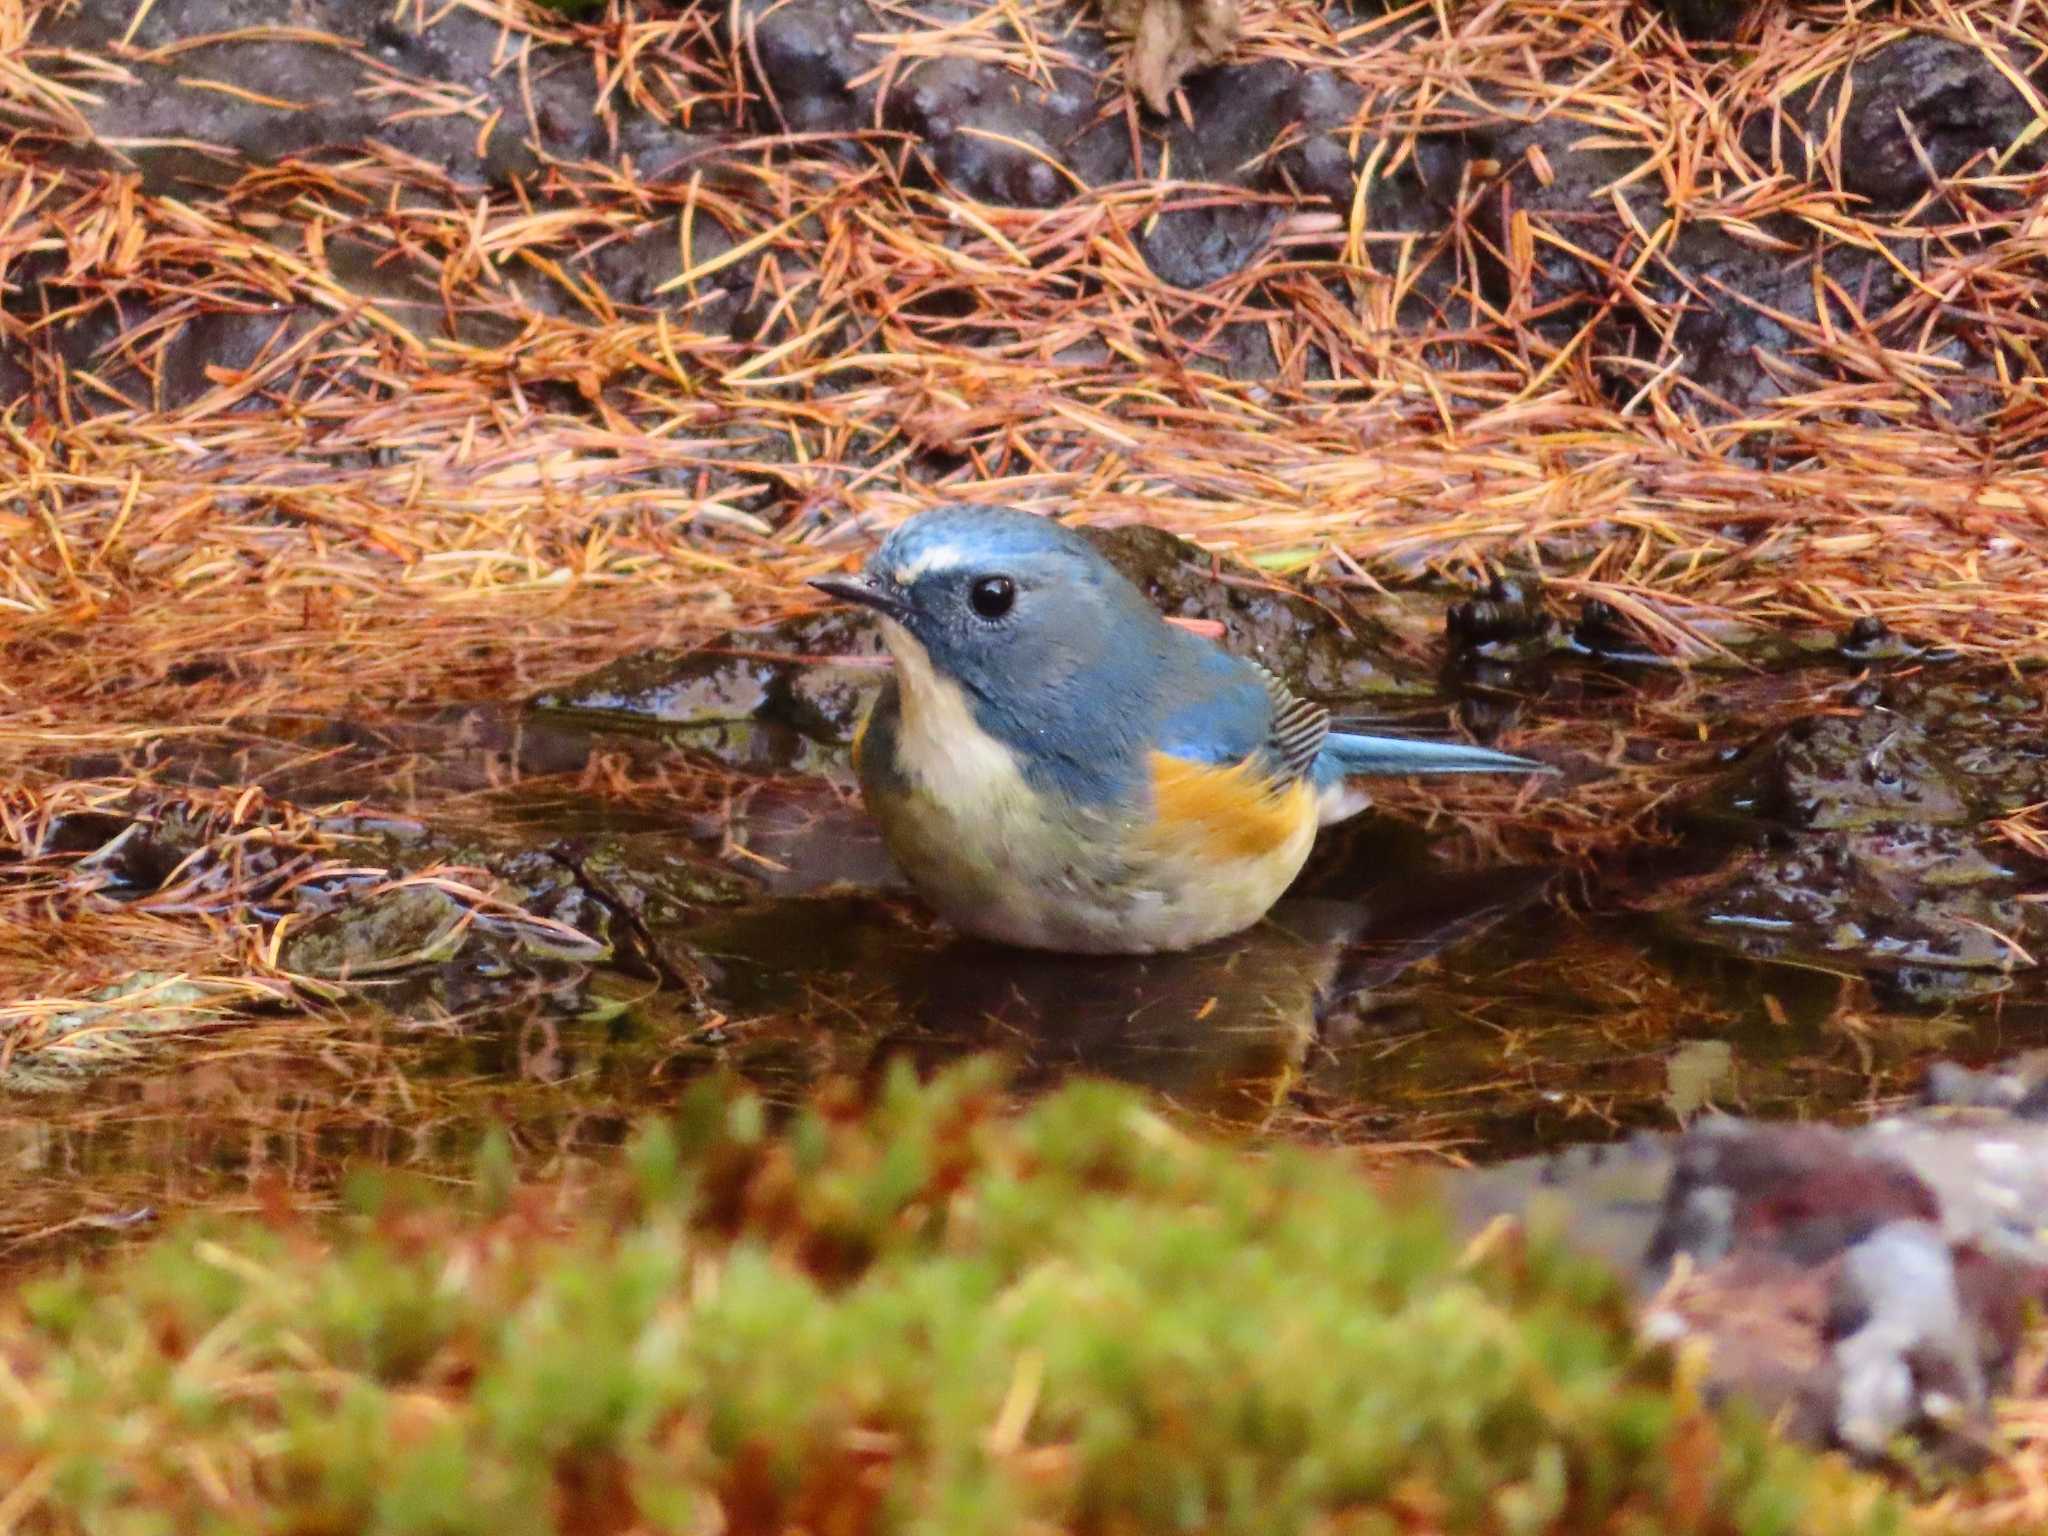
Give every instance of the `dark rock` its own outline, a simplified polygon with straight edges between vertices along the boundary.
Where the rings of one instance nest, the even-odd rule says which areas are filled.
[[[695,650],[647,652],[624,657],[532,700],[533,709],[617,729],[642,731],[752,769],[844,772],[844,751],[861,714],[886,674],[873,666],[834,666],[833,658],[879,658],[882,648],[874,626],[850,611],[835,609],[800,616],[762,630],[731,632]]]
[[[683,288],[662,292],[663,286],[682,273],[684,243],[675,219],[662,219],[606,242],[591,252],[588,267],[607,293],[622,304],[643,307],[664,306],[689,329],[706,334],[730,334],[744,309],[760,257],[741,261]],[[740,242],[733,232],[700,208],[688,217],[687,245],[693,265],[724,255]]]
[[[1967,168],[1980,175],[2034,123],[2034,113],[2023,94],[1983,50],[1948,37],[1914,36],[1886,44],[1844,71],[1789,92],[1781,104],[1745,123],[1741,140],[1745,152],[1760,163],[1806,181],[1820,181],[1882,209],[1903,207]],[[2014,169],[2035,169],[2042,163],[2039,149],[2032,147]]]
[[[278,304],[267,295],[217,292],[203,309],[189,298],[151,308],[126,292],[110,294],[61,280],[52,264],[33,255],[9,272],[8,319],[22,326],[23,338],[0,352],[0,373],[16,372],[22,389],[53,410],[60,391],[68,398],[70,412],[89,415],[118,410],[173,412],[185,408],[223,387],[237,393],[219,403],[233,410],[262,402],[266,393],[289,394],[316,373],[331,381],[353,376],[352,331],[315,306]],[[289,361],[253,389],[237,378],[295,349]],[[332,338],[298,348],[312,331],[325,326]]]
[[[1856,662],[1908,660],[1927,655],[1926,648],[1916,645],[1900,636],[1881,620],[1866,614],[1854,621],[1842,637],[1836,649],[1845,660]]]
[[[1271,154],[1265,179],[1269,186],[1284,187],[1348,212],[1355,193],[1359,162],[1352,156],[1350,128],[1364,102],[1364,93],[1351,81],[1330,71],[1301,71],[1286,86],[1282,107],[1290,126]],[[1371,142],[1361,139],[1361,148]]]
[[[1819,350],[1814,267],[1853,299],[1859,314],[1834,313],[1834,323],[1854,328],[1861,315],[1881,313],[1897,298],[1903,279],[1878,254],[1819,241],[1809,231],[1782,220],[1763,226],[1771,246],[1758,245],[1715,226],[1688,225],[1645,272],[1640,282],[1659,312],[1679,314],[1667,351],[1650,321],[1616,310],[1614,352],[1635,355],[1641,362],[1616,379],[1614,393],[1625,398],[1678,356],[1674,390],[1706,418],[1719,420],[1753,414],[1784,394],[1833,379],[1832,369]]]
[[[1999,379],[1994,354],[2003,343],[1996,334],[1958,315],[1942,314],[1933,323],[1911,302],[1912,281],[1934,257],[1919,241],[1899,238],[1884,252],[1824,238],[1796,220],[1768,217],[1745,237],[1717,225],[1689,224],[1645,269],[1636,287],[1651,302],[1644,313],[1620,303],[1603,324],[1601,349],[1611,397],[1626,401],[1659,374],[1669,377],[1673,400],[1711,423],[1756,415],[1782,397],[1846,381],[1868,384],[1895,401],[1896,379],[1831,347],[1827,336],[1867,333],[1883,344],[1927,355],[1951,366],[1926,370],[1932,396],[1913,395],[1918,408],[1943,425],[1972,428],[2000,407],[2008,392]],[[1853,405],[1832,408],[1854,415]]]
[[[1571,636],[1573,645],[1591,655],[1615,659],[1634,659],[1646,657],[1649,653],[1642,639],[1627,622],[1620,610],[1605,601],[1596,599],[1585,602]]]
[[[1190,191],[1174,200],[1195,205],[1163,210],[1139,242],[1148,262],[1161,277],[1179,287],[1199,289],[1247,266],[1284,212],[1283,205],[1255,194],[1284,194],[1330,200],[1348,210],[1357,173],[1345,141],[1350,123],[1365,93],[1335,75],[1303,71],[1281,60],[1267,61],[1209,72],[1187,87],[1195,126],[1175,122],[1168,132],[1169,156],[1175,180],[1242,188],[1255,196],[1234,203],[1220,194]]]

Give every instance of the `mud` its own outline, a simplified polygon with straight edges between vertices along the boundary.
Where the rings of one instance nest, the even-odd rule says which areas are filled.
[[[530,58],[531,98],[525,97],[517,72],[496,69],[501,30],[480,14],[458,7],[442,7],[424,29],[403,25],[377,0],[295,0],[286,8],[244,0],[179,0],[150,8],[133,34],[123,81],[101,83],[94,118],[104,160],[136,165],[149,192],[168,193],[185,184],[228,185],[244,168],[377,142],[414,164],[423,182],[505,183],[537,175],[548,157],[572,161],[617,153],[597,112],[597,82],[577,50],[542,45]],[[130,16],[114,8],[84,5],[39,29],[40,42],[105,55],[128,31]],[[453,89],[483,110],[393,113],[380,103],[409,90],[431,97]],[[189,86],[192,79],[259,83],[267,101]],[[478,127],[493,114],[502,114],[487,136]],[[237,33],[244,35],[189,47],[196,40]]]

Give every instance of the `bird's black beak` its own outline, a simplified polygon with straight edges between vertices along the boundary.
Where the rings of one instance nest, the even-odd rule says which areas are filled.
[[[893,585],[865,573],[851,577],[833,577],[813,579],[808,584],[834,597],[871,608],[887,617],[902,620],[909,614],[909,606]]]

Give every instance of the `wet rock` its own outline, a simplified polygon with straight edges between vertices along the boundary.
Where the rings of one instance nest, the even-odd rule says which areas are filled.
[[[599,723],[609,728],[639,730],[710,753],[734,765],[763,770],[843,771],[843,748],[886,674],[873,665],[836,666],[841,658],[880,660],[884,652],[874,624],[843,608],[802,615],[760,630],[735,631],[695,650],[647,652],[624,657],[530,701],[535,710]]]
[[[1909,821],[1923,825],[1953,825],[1971,820],[1968,803],[1953,766],[1929,741],[1924,727],[1910,716],[1889,709],[1869,709],[1854,714],[1811,717],[1788,726],[1764,751],[1747,781],[1733,792],[1736,806],[1794,827],[1822,829],[1866,827],[1882,822]]]
[[[1792,91],[1775,107],[1752,118],[1743,128],[1742,147],[1754,160],[1804,181],[1822,182],[1879,208],[1902,208],[1958,173],[1991,174],[1997,159],[2033,125],[2034,113],[2026,98],[1988,53],[1950,37],[1908,36],[1882,46],[1847,69]],[[2034,169],[2041,163],[2039,149],[2030,148],[2005,171]]]
[[[1541,583],[1530,578],[1494,573],[1481,596],[1452,604],[1446,612],[1445,635],[1455,649],[1500,654],[1504,649],[1548,651],[1553,635],[1553,625],[1543,605]]]
[[[1314,698],[1330,701],[1428,692],[1420,681],[1404,674],[1376,642],[1378,634],[1339,589],[1303,594],[1258,573],[1217,560],[1193,544],[1156,528],[1129,526],[1109,530],[1083,529],[1084,534],[1167,615],[1221,623],[1224,633],[1219,643],[1234,653],[1257,660]],[[1354,631],[1346,635],[1338,617]]]
[[[429,886],[411,885],[346,903],[290,931],[279,953],[285,971],[323,979],[354,980],[437,963],[451,958],[460,949],[470,910],[445,892]]]
[[[1881,620],[1866,614],[1854,621],[1843,634],[1837,646],[1837,653],[1846,661],[1857,662],[1909,660],[1928,654],[1926,647],[1917,645],[1900,636]]]
[[[2002,977],[2027,964],[2020,939],[2034,923],[2006,870],[1994,864],[1959,829],[1906,827],[1855,830],[1803,838],[1788,851],[1764,855],[1708,898],[1695,916],[1722,943],[1754,957],[1787,961],[1830,958],[1854,965],[1876,980],[1888,972],[1906,973],[1906,988],[1927,988],[1932,979],[1917,981],[1909,974],[1918,970],[1988,973],[1986,980]],[[1964,994],[1982,988],[1956,978]]]
[[[1584,604],[1570,635],[1570,647],[1587,655],[1613,661],[1661,663],[1664,659],[1647,644],[1618,608],[1604,600],[1592,599]]]

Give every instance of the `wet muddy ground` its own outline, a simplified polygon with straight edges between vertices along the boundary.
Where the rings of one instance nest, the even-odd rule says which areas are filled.
[[[1514,584],[1372,606],[1331,592],[1305,595],[1141,530],[1109,543],[1168,611],[1224,624],[1230,644],[1277,664],[1343,713],[1422,732],[1461,726],[1549,758],[1564,771],[1542,785],[1388,786],[1374,812],[1328,834],[1291,897],[1254,931],[1186,955],[1110,960],[1011,953],[951,937],[896,882],[848,783],[844,742],[880,674],[872,636],[839,614],[818,614],[674,653],[632,657],[536,698],[366,721],[279,717],[69,764],[74,780],[148,770],[158,788],[44,824],[29,859],[69,901],[196,909],[231,885],[314,1012],[239,1008],[230,1027],[167,991],[161,1031],[99,1031],[90,1006],[74,1009],[3,1063],[1,1263],[11,1267],[120,1237],[181,1206],[257,1204],[277,1189],[318,1203],[358,1164],[402,1165],[463,1179],[494,1125],[535,1172],[571,1172],[700,1075],[730,1072],[790,1102],[821,1081],[996,1049],[1015,1061],[1020,1093],[1089,1073],[1141,1084],[1214,1129],[1359,1146],[1393,1160],[1482,1162],[1677,1127],[1709,1107],[1780,1119],[1853,1119],[1905,1096],[1935,1057],[1981,1064],[2048,1041],[2048,989],[2037,966],[2043,868],[2028,811],[2048,799],[2040,679],[1949,662],[1869,626],[1844,635],[1731,635],[1727,654],[1681,669],[1651,657],[1611,611],[1554,623]],[[193,809],[213,789],[268,797],[234,817]]]

